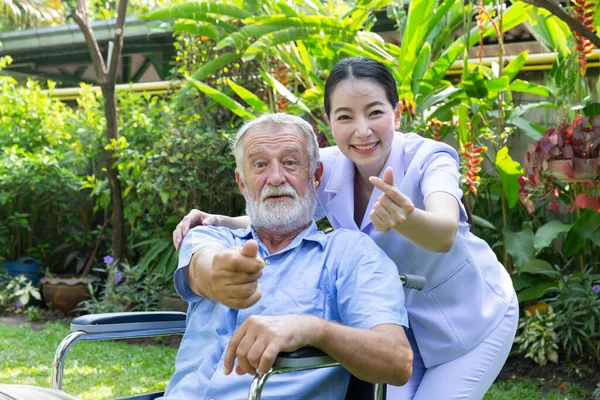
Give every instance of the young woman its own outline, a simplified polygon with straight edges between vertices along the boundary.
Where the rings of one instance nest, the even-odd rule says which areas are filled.
[[[315,219],[327,216],[333,227],[359,230],[369,235],[395,262],[399,271],[424,276],[428,283],[424,291],[405,291],[410,328],[407,332],[414,353],[413,374],[408,384],[402,387],[388,387],[387,399],[481,399],[496,378],[505,362],[514,339],[518,321],[518,302],[509,276],[488,245],[470,232],[466,211],[461,202],[462,192],[459,186],[458,159],[456,151],[446,144],[423,138],[415,134],[396,133],[400,120],[399,101],[396,83],[388,67],[374,60],[363,58],[349,58],[340,61],[332,70],[326,82],[324,107],[337,146],[321,149],[321,160],[324,165],[323,180],[318,191],[318,204]],[[214,216],[194,209],[182,222],[174,233],[174,242],[177,247],[190,227],[200,224],[247,225],[248,219]]]

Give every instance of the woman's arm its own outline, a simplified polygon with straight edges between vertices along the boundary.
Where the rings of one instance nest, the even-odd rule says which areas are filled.
[[[233,229],[242,229],[248,227],[250,222],[248,216],[232,217],[214,214],[209,214],[193,208],[182,220],[177,226],[173,233],[173,244],[179,252],[183,239],[190,229],[200,225],[206,225],[221,226]]]
[[[425,210],[415,208],[411,200],[397,189],[393,181],[393,170],[389,168],[384,172],[383,179],[371,177],[370,182],[384,193],[375,204],[370,214],[370,218],[376,229],[382,232],[386,232],[393,229],[407,238],[414,244],[424,249],[436,252],[448,252],[452,248],[458,227],[459,217],[459,206],[455,197],[445,192],[433,192],[425,200]]]

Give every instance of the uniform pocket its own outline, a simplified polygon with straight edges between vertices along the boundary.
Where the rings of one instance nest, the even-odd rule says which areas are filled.
[[[468,260],[466,260],[453,272],[444,280],[438,284],[432,287],[425,290],[424,292],[428,294],[442,288],[443,287],[448,284],[456,278],[469,264]]]

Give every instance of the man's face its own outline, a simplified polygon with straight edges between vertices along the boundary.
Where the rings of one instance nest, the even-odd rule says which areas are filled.
[[[306,225],[312,220],[315,206],[315,186],[310,175],[310,164],[307,148],[307,141],[304,135],[296,131],[295,127],[279,127],[275,125],[262,125],[248,133],[242,145],[244,178],[236,174],[240,188],[246,200],[246,210],[254,227],[280,233],[288,233]]]

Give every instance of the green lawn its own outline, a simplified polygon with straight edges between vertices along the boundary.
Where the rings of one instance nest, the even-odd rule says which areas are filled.
[[[67,355],[64,371],[63,390],[82,399],[99,400],[164,390],[173,372],[176,350],[166,346],[151,346],[131,345],[121,342],[80,342],[74,345]],[[51,364],[57,344],[68,334],[67,324],[63,322],[46,323],[38,328],[42,329],[36,332],[30,326],[8,326],[0,322],[0,383],[28,384],[46,387],[50,387]]]
[[[164,389],[173,372],[176,349],[160,345],[150,346],[132,345],[121,342],[80,342],[73,346],[67,356],[63,386],[64,390],[85,400],[101,400],[135,394],[152,392]],[[33,328],[26,325],[8,326],[0,321],[0,383],[10,383],[27,384],[50,387],[50,365],[57,345],[68,332],[67,324],[63,322],[52,322]],[[549,387],[542,381],[517,380],[512,382],[499,382],[493,385],[484,400],[574,400],[591,398],[591,394],[576,385],[570,385],[564,390]]]

